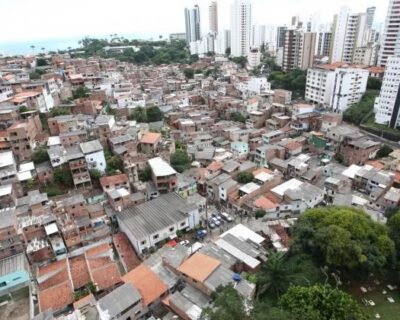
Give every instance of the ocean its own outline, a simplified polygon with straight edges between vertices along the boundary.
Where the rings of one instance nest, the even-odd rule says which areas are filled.
[[[6,42],[0,42],[0,54],[7,55],[23,55],[32,54],[32,50],[31,45],[35,46],[34,52],[39,53],[43,52],[42,47],[45,52],[51,51],[64,50],[68,49],[68,47],[75,48],[79,48],[78,41],[84,38],[83,36],[78,38],[60,39],[56,39],[24,41]],[[160,34],[162,35],[164,39],[169,36],[162,33],[158,34],[150,33],[142,33],[140,34],[118,34],[118,36],[122,36],[129,39],[135,39],[154,40],[158,39]],[[105,38],[110,39],[109,35],[101,35],[97,36],[93,36],[93,38]]]

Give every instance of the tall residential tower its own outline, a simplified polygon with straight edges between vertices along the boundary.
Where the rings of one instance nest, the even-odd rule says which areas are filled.
[[[201,35],[200,26],[200,10],[198,5],[195,5],[193,9],[185,8],[185,22],[186,36],[186,40],[189,44],[190,43],[194,41],[200,40]]]
[[[382,38],[381,46],[378,59],[378,66],[385,67],[388,61],[388,58],[392,56],[400,56],[400,28],[399,24],[400,18],[400,0],[390,0],[383,33]]]
[[[210,33],[214,34],[214,35],[218,34],[218,8],[217,1],[212,1],[209,6],[209,29]]]
[[[249,53],[252,39],[251,35],[252,27],[252,6],[250,1],[246,0],[235,0],[231,6],[231,54],[236,57],[241,56],[245,56]]]

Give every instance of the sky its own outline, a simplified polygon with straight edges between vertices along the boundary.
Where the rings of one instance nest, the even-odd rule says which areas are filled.
[[[94,36],[103,36],[115,33],[122,35],[136,35],[142,38],[149,38],[157,34],[167,35],[174,32],[184,32],[184,8],[199,4],[201,12],[202,28],[202,34],[208,31],[208,5],[211,0],[66,0],[0,0],[0,19],[3,27],[0,33],[0,43],[4,44],[12,42],[26,42],[39,40],[60,39],[76,39],[87,35]],[[386,15],[388,0],[252,0],[253,6],[253,23],[272,25],[289,24],[291,16],[298,15],[305,17],[317,14],[321,22],[331,22],[334,14],[338,12],[341,6],[346,5],[350,7],[353,12],[364,12],[368,6],[377,6],[376,23],[383,23]],[[220,28],[229,28],[230,12],[230,5],[234,0],[219,0],[219,12]]]

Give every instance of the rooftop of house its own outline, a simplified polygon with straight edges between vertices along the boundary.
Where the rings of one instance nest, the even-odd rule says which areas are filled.
[[[169,164],[160,157],[157,157],[152,159],[148,160],[148,162],[155,176],[160,177],[174,175],[177,173]]]
[[[91,140],[93,141],[84,142],[80,144],[80,147],[83,153],[85,154],[89,154],[103,150],[103,148],[99,140]]]
[[[221,263],[221,262],[215,259],[204,254],[198,252],[196,253],[185,261],[182,264],[177,270],[187,276],[195,280],[200,282],[204,282],[213,272]]]
[[[126,209],[121,212],[117,212],[117,218],[119,222],[124,224],[137,239],[145,239],[150,235],[158,232],[169,226],[171,226],[181,222],[188,216],[185,214],[197,208],[195,206],[190,204],[176,193],[168,193],[150,201]]]
[[[152,303],[158,299],[167,292],[167,287],[161,280],[150,268],[143,264],[142,264],[137,267],[126,274],[122,278],[123,282],[131,284],[136,288],[142,297],[144,305],[147,306]]]
[[[98,305],[102,311],[107,312],[107,314],[111,319],[118,316],[130,307],[138,303],[142,299],[141,295],[134,285],[130,283],[125,283],[98,300]]]
[[[155,144],[159,142],[161,138],[161,133],[149,132],[143,136],[140,142],[143,144]]]

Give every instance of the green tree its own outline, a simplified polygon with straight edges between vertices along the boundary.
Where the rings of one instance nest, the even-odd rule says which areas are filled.
[[[82,86],[74,90],[73,91],[72,93],[73,99],[86,98],[90,97],[89,96],[89,92],[91,92],[86,87]]]
[[[183,72],[184,72],[185,77],[188,79],[193,79],[194,75],[194,69],[192,68],[185,68]]]
[[[213,302],[213,306],[208,308],[204,308],[200,319],[209,320],[242,320],[247,318],[244,302],[240,295],[238,293],[233,287],[232,285],[228,285],[220,291],[216,293],[216,296]]]
[[[367,83],[367,89],[370,90],[381,90],[382,82],[379,78],[371,77],[369,77]]]
[[[100,171],[97,169],[90,169],[89,172],[91,179],[98,180],[99,180],[102,175]]]
[[[231,48],[229,47],[227,48],[226,48],[225,52],[225,56],[228,57],[231,55]]]
[[[395,245],[397,255],[400,259],[400,209],[397,209],[394,214],[390,217],[387,223],[389,230],[389,234]]]
[[[144,108],[140,107],[136,107],[133,112],[129,117],[130,120],[135,120],[140,123],[146,123],[147,121],[147,116],[146,111]]]
[[[243,171],[245,172],[240,172],[237,177],[237,181],[242,184],[245,184],[250,182],[253,181],[254,177],[252,173],[251,172]]]
[[[375,99],[379,93],[379,91],[368,90],[363,96],[359,103],[357,103],[349,107],[343,114],[343,120],[353,123],[357,125],[361,124],[367,117],[367,116],[373,112],[374,105]]]
[[[59,184],[65,187],[73,187],[74,185],[72,176],[70,171],[68,170],[64,170],[60,168],[59,168],[54,171],[54,180]]]
[[[361,309],[358,303],[348,294],[327,284],[326,285],[319,284],[307,287],[295,286],[290,287],[286,293],[280,298],[279,303],[282,309],[290,312],[294,320],[301,320],[305,319],[310,320],[331,320],[335,319],[339,320],[366,320],[369,318]]]
[[[32,156],[32,160],[35,164],[39,164],[45,162],[49,160],[49,156],[46,147],[41,147],[39,148],[33,152]]]
[[[288,312],[281,309],[277,307],[270,307],[272,306],[266,303],[257,301],[255,304],[253,311],[252,309],[251,319],[256,320],[286,320],[293,319],[293,318]]]
[[[245,123],[246,122],[246,118],[239,112],[234,112],[230,114],[230,120],[237,122]]]
[[[238,56],[240,57],[234,57],[231,59],[234,63],[238,64],[241,68],[245,68],[248,61],[247,62],[247,57],[243,56]]]
[[[151,172],[151,168],[148,166],[142,170],[138,170],[138,176],[140,181],[145,182],[150,181],[152,179]]]
[[[350,207],[341,207],[332,206],[307,210],[298,221],[294,230],[294,250],[299,250],[310,253],[314,258],[319,260],[322,264],[356,273],[360,276],[365,275],[371,272],[380,272],[388,263],[392,259],[394,251],[394,246],[393,242],[388,235],[388,230],[385,226],[375,222],[363,210]]]
[[[262,267],[260,274],[257,279],[258,285],[258,291],[257,295],[259,297],[267,293],[271,294],[275,297],[279,297],[283,293],[286,291],[289,286],[291,279],[291,275],[285,260],[284,257],[284,253],[280,252],[270,254],[266,263]]]
[[[185,170],[190,168],[191,164],[191,160],[186,151],[181,149],[178,149],[171,155],[170,162],[172,166],[177,172],[181,173]]]
[[[52,108],[50,112],[51,116],[54,117],[62,115],[67,115],[71,114],[70,109],[63,107],[64,108],[58,107],[59,108],[55,107],[57,108]]]
[[[262,218],[266,215],[266,211],[261,209],[260,209],[256,211],[255,214],[256,219]]]
[[[392,152],[393,152],[393,149],[389,146],[385,144],[377,151],[376,158],[379,159],[386,157]]]
[[[150,106],[152,107],[147,108],[146,112],[147,118],[147,122],[155,122],[163,120],[163,114],[159,107],[155,106]]]
[[[47,60],[43,58],[38,58],[36,62],[36,64],[38,67],[47,66],[48,64]]]
[[[121,157],[115,155],[106,159],[106,174],[108,175],[112,175],[123,172],[124,168],[123,161]]]

